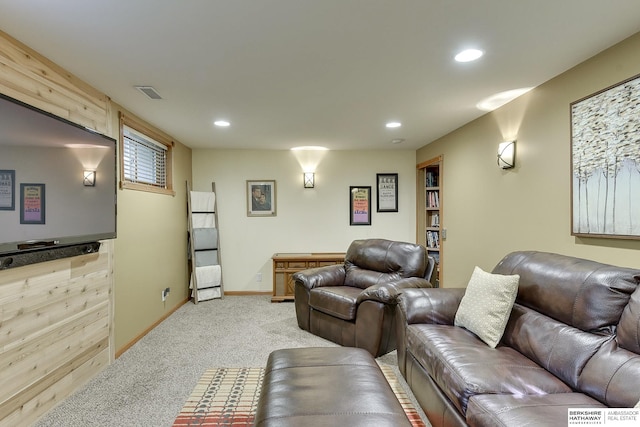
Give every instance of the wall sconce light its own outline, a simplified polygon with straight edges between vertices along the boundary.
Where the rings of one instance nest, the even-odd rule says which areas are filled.
[[[515,140],[511,141],[506,141],[499,144],[497,154],[497,162],[501,169],[509,169],[515,167]]]
[[[96,172],[97,171],[88,170],[84,170],[83,175],[83,185],[86,186],[95,186]]]
[[[313,172],[305,172],[303,175],[304,188],[314,188],[314,184],[315,180]]]

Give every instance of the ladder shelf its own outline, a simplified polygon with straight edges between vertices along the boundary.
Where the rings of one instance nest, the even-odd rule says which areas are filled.
[[[215,181],[212,185],[212,192],[191,191],[188,181],[187,183],[188,231],[188,238],[190,273],[190,282],[189,286],[194,304],[207,300],[223,298],[224,294],[222,276],[219,240]]]

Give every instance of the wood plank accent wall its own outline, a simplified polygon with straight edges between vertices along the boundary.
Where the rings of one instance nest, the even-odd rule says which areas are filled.
[[[4,94],[45,111],[95,130],[103,134],[112,135],[110,122],[110,105],[109,98],[47,59],[0,30],[0,91]]]
[[[103,241],[99,253],[86,255],[0,271],[0,426],[29,425],[85,383],[113,361],[113,241]],[[109,98],[0,30],[0,92],[4,94],[71,121],[112,136],[111,104]]]

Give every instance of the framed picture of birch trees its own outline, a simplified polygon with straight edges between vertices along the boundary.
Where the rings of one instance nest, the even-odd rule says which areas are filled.
[[[632,239],[640,239],[640,74],[629,79],[591,95],[570,104],[571,120],[571,159],[572,235],[581,236]]]

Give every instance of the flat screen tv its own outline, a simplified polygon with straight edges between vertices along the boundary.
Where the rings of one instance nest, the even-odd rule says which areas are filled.
[[[0,93],[0,257],[10,255],[72,246],[116,237],[116,140],[8,97]]]

